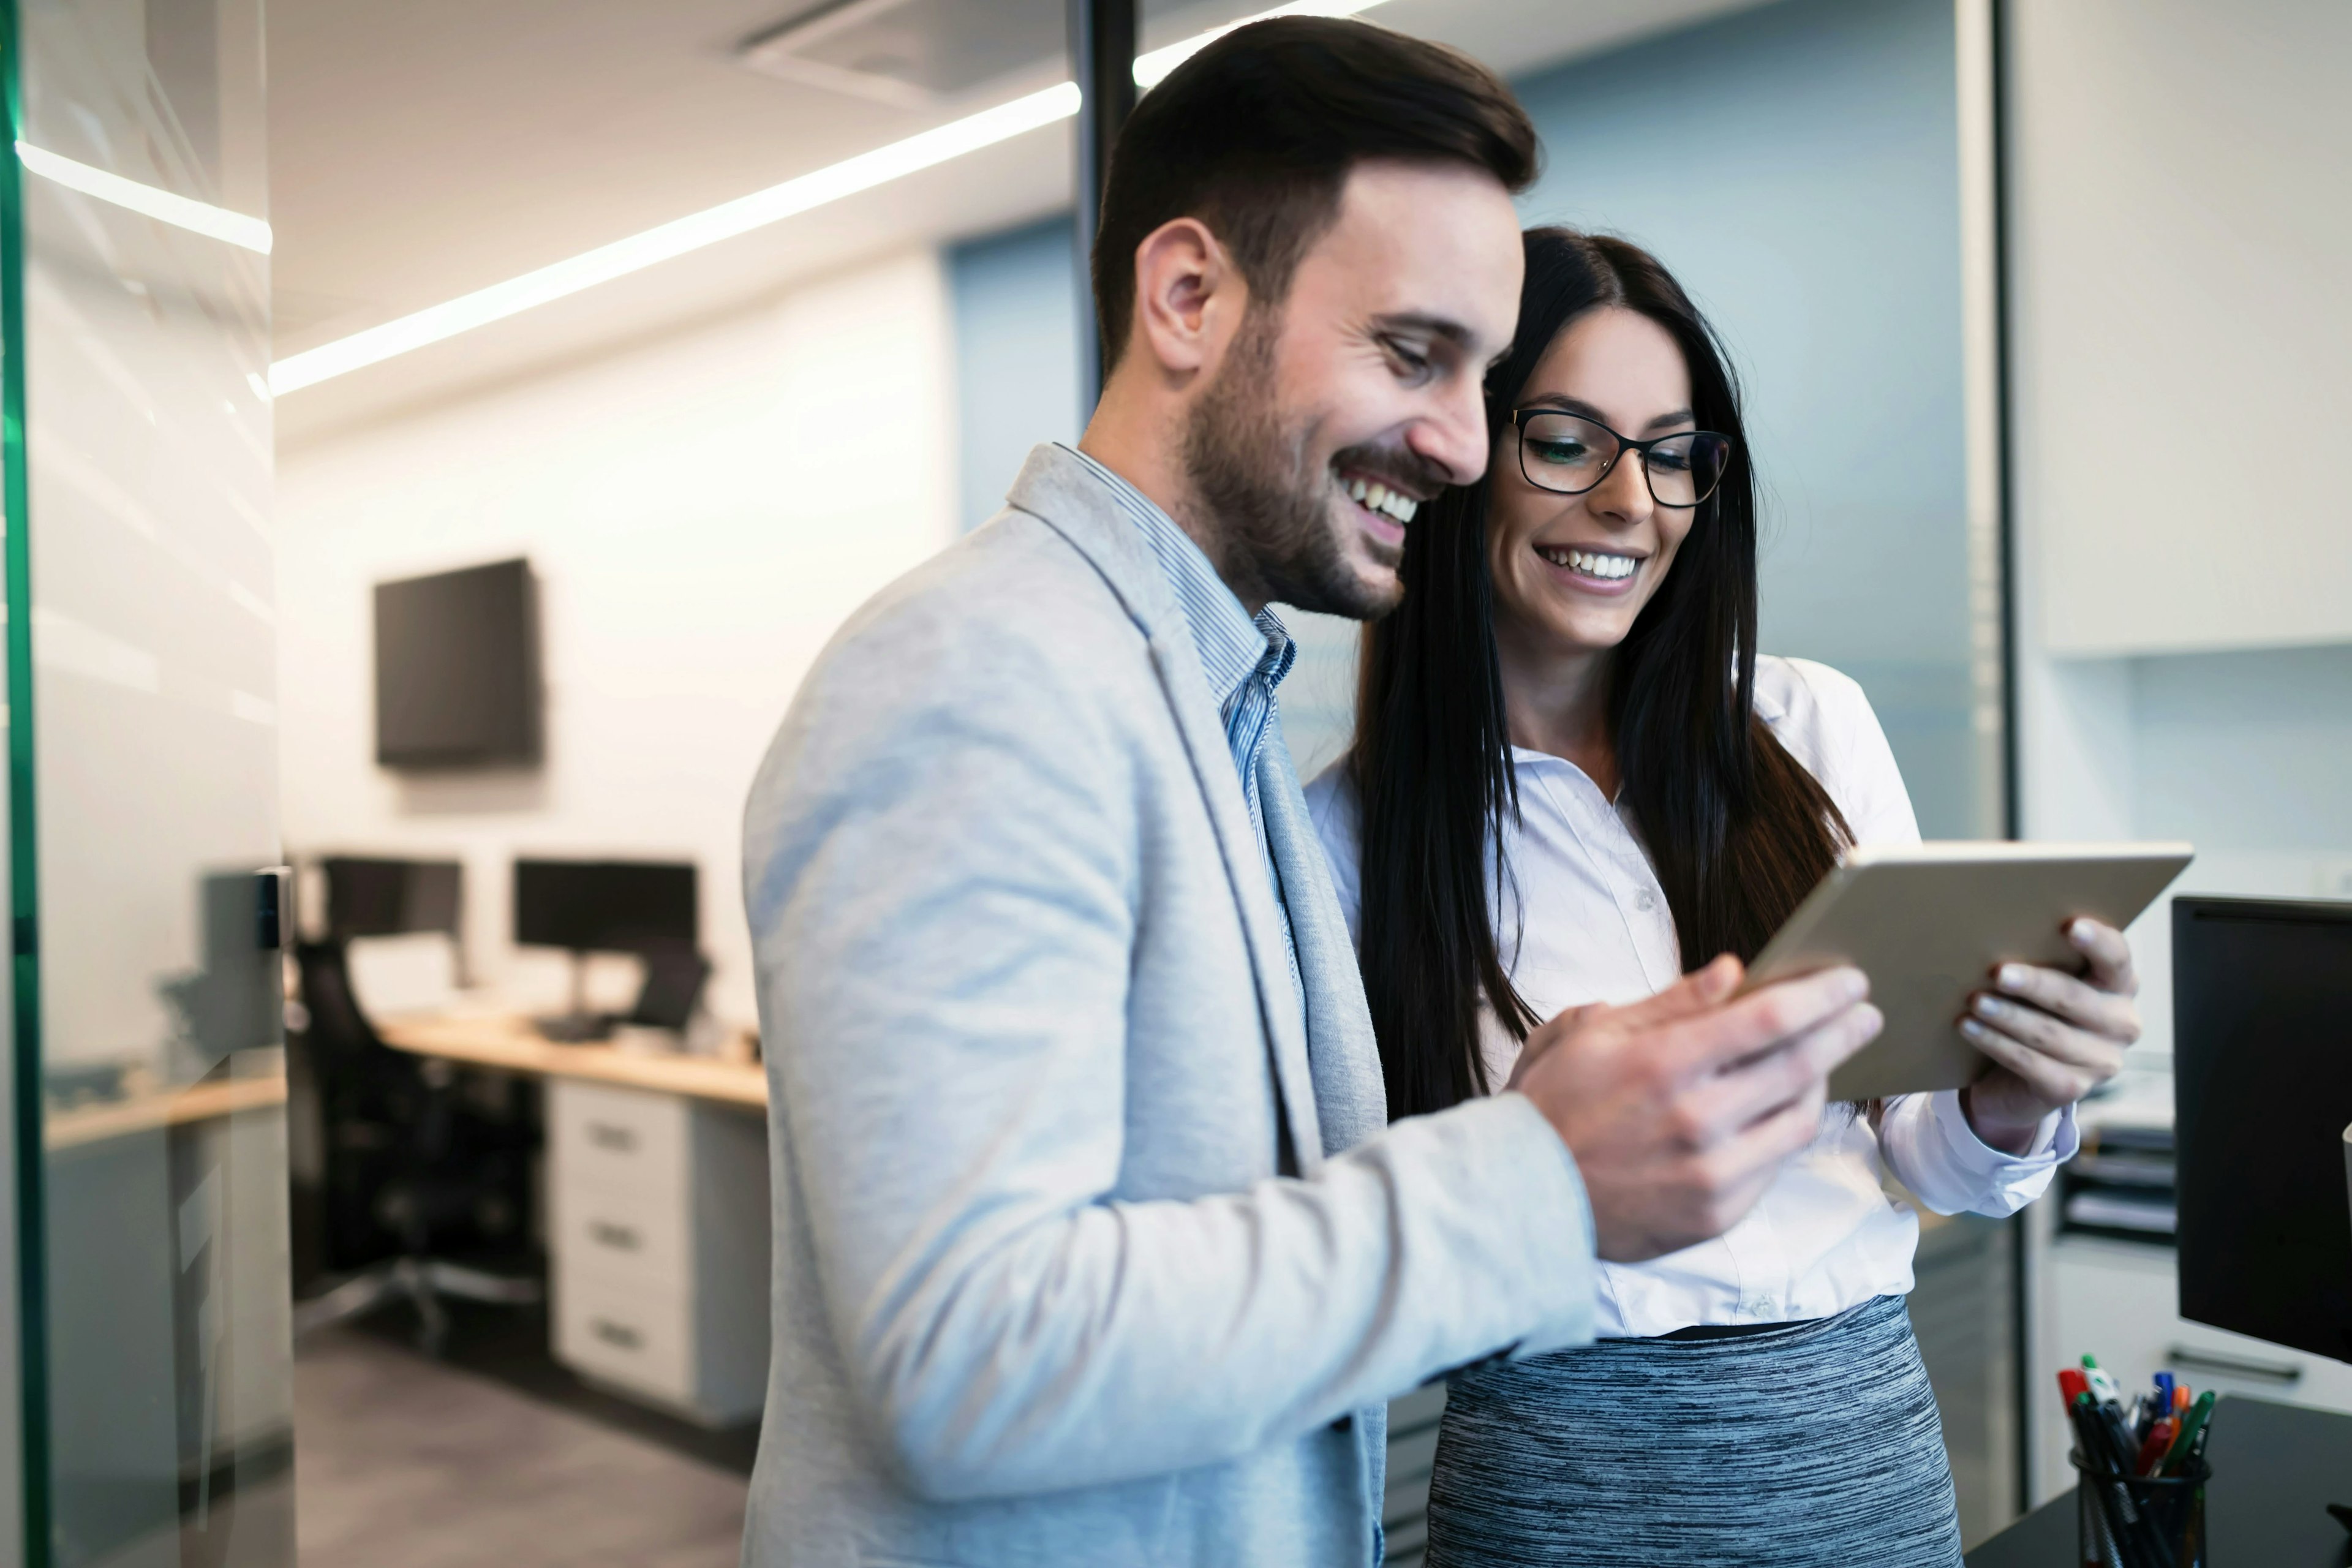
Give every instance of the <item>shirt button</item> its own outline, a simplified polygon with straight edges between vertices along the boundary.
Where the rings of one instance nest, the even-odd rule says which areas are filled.
[[[1654,911],[1656,907],[1656,900],[1654,895],[1647,891],[1643,891],[1636,897],[1635,905],[1639,911],[1646,914]]]

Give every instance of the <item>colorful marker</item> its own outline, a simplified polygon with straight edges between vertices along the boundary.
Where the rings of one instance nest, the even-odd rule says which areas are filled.
[[[2209,1390],[2198,1396],[2184,1419],[2161,1465],[2159,1474],[2168,1475],[2177,1473],[2197,1450],[2197,1446],[2210,1419],[2217,1399],[2216,1392]]]

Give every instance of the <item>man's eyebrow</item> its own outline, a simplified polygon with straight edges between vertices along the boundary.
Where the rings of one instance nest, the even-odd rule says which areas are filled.
[[[1475,342],[1475,335],[1466,325],[1452,319],[1428,313],[1410,311],[1375,315],[1370,321],[1376,331],[1386,332],[1417,332],[1445,341],[1458,347],[1467,347]]]

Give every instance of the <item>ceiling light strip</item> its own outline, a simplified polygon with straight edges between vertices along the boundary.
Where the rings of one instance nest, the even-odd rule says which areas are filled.
[[[1076,114],[1081,96],[1075,82],[1065,82],[572,258],[278,361],[269,368],[269,390],[279,396],[373,364],[934,166]],[[1148,89],[1213,39],[1248,22],[1283,16],[1352,16],[1382,0],[1299,0],[1138,58],[1135,80]]]
[[[1384,0],[1297,0],[1203,32],[1137,58],[1133,72],[1138,87],[1149,90],[1206,45],[1239,27],[1272,18],[1291,16],[1352,17],[1374,7]]]
[[[20,140],[14,144],[21,164],[27,172],[113,205],[266,256],[271,251],[274,236],[267,221],[164,191],[62,156]]]

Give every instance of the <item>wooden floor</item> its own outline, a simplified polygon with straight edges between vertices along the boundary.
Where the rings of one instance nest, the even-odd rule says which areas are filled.
[[[296,1527],[302,1568],[736,1568],[747,1484],[741,1475],[473,1373],[429,1361],[396,1342],[360,1331],[329,1331],[305,1342],[296,1364]]]

